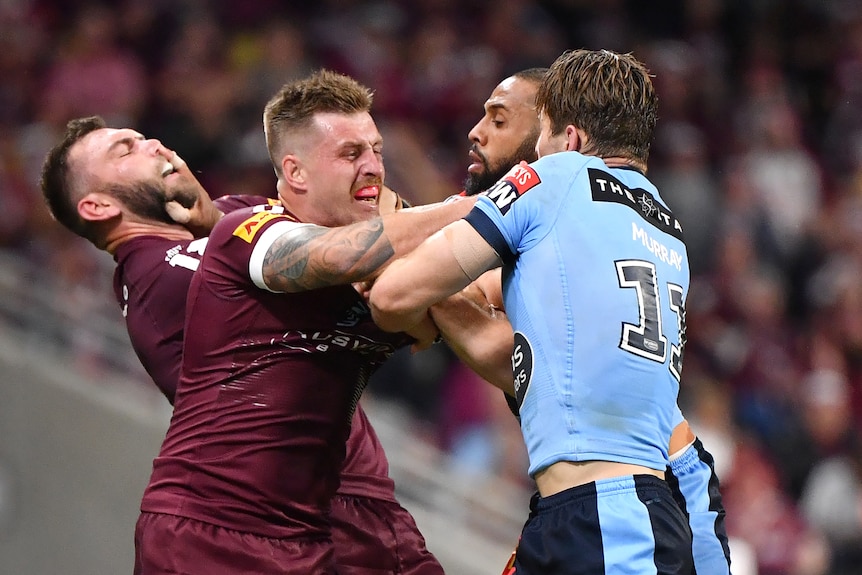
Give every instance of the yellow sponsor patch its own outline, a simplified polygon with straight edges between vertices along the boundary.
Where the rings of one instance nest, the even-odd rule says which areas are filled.
[[[276,214],[269,211],[262,211],[255,214],[247,219],[234,230],[233,235],[242,239],[248,243],[252,243],[254,238],[257,233],[266,222],[272,219],[280,217],[284,217],[283,214]]]

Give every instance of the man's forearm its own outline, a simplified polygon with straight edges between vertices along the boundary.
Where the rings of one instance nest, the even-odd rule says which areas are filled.
[[[485,380],[509,394],[514,395],[513,379],[511,365],[511,356],[514,340],[512,329],[505,314],[502,310],[486,301],[480,291],[472,285],[464,290],[431,307],[429,311],[443,338],[459,359]]]
[[[433,234],[447,225],[462,218],[468,214],[476,202],[476,198],[464,198],[453,202],[433,204],[433,205],[402,209],[395,214],[391,214],[383,217],[384,227],[384,232],[395,253],[395,257],[400,257],[412,251]]]

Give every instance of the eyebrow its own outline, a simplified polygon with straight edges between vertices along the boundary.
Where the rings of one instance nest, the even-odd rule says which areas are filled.
[[[491,103],[486,103],[486,108],[487,112],[497,111],[502,110],[509,110],[509,107],[504,103],[496,102]]]
[[[122,145],[129,145],[131,148],[131,144],[136,140],[144,141],[143,136],[126,136],[112,143],[106,152],[110,154],[113,150]]]
[[[348,140],[341,143],[338,147],[339,151],[344,152],[359,149],[364,149],[367,147],[374,149],[383,145],[382,137],[381,139],[370,142],[370,146],[366,141],[358,140]]]

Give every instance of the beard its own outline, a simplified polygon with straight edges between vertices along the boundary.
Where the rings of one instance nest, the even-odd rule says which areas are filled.
[[[499,160],[492,166],[487,157],[474,147],[473,151],[481,159],[484,170],[480,173],[468,173],[464,183],[464,188],[466,195],[471,196],[482,192],[488,189],[504,176],[512,167],[521,161],[534,162],[537,158],[535,147],[538,133],[535,138],[529,137],[524,140],[515,152]]]
[[[162,223],[175,224],[166,211],[165,206],[167,199],[167,190],[162,181],[157,180],[150,182],[141,182],[125,185],[116,184],[109,187],[107,191],[114,197],[122,202],[129,211],[143,220]],[[183,201],[177,196],[178,201],[184,205]]]

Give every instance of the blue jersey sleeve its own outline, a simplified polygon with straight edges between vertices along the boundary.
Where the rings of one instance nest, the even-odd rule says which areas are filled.
[[[557,171],[553,155],[530,164],[522,163],[513,167],[500,181],[487,191],[480,195],[476,205],[466,219],[489,244],[494,248],[505,264],[512,265],[518,254],[525,251],[547,234],[559,213],[557,207],[569,186],[570,172],[563,174]]]

